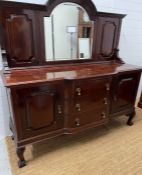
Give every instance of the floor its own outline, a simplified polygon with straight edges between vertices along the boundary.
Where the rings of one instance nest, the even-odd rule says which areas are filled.
[[[3,86],[1,78],[0,81],[0,175],[12,175],[10,168],[7,152],[7,150],[4,138],[8,135],[10,135],[11,134],[8,127],[9,113],[7,101],[6,92],[4,87]]]
[[[11,172],[11,171],[8,158],[7,153],[7,151],[4,139],[0,139],[0,174],[3,175],[12,175]]]
[[[107,128],[105,127],[96,128],[74,135],[63,136],[45,141],[35,144],[26,146],[26,150],[24,155],[28,165],[23,168],[19,169],[17,165],[17,157],[15,153],[15,146],[10,137],[6,139],[8,150],[10,156],[11,168],[13,175],[73,175],[142,175],[142,128],[142,110],[137,108],[136,115],[134,122],[135,123],[132,127],[126,126],[127,117],[123,115],[115,117],[110,121]]]

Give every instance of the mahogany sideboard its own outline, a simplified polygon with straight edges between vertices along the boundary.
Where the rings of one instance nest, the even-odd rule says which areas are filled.
[[[15,0],[9,1],[2,0],[0,3],[0,25],[3,62],[3,70],[1,74],[3,79],[4,84],[7,90],[10,112],[10,127],[13,133],[13,137],[19,159],[18,165],[21,167],[27,165],[24,157],[25,145],[66,134],[67,135],[84,131],[87,129],[107,124],[112,118],[120,115],[124,115],[128,116],[127,124],[131,126],[133,124],[132,120],[135,114],[135,102],[142,69],[142,68],[127,64],[119,57],[119,42],[122,19],[125,15],[109,13],[98,12],[91,0],[49,0],[44,4],[35,4],[23,2],[19,2]],[[54,9],[60,4],[69,2],[78,5],[84,9],[93,23],[83,22],[79,24],[81,30],[87,32],[82,35],[86,43],[92,41],[92,45],[90,59],[53,60],[46,61],[44,27],[43,16],[49,17]],[[80,53],[81,57],[87,54],[87,50],[83,53]],[[76,38],[81,43],[83,39]],[[75,28],[69,28],[72,32]]]

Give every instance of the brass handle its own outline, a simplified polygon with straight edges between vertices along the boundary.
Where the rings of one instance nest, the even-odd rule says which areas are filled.
[[[104,120],[106,117],[105,111],[104,113],[103,111],[101,115]]]
[[[110,91],[110,84],[108,82],[106,85],[106,90],[109,91]]]
[[[104,98],[104,104],[107,105],[108,103],[108,99],[106,98]]]
[[[58,105],[58,114],[62,114],[62,109],[61,105]]]
[[[81,88],[76,88],[77,95],[80,96],[81,96]]]
[[[79,113],[81,111],[81,107],[80,104],[76,104],[76,108]]]
[[[75,119],[76,125],[76,126],[80,126],[80,119],[78,118]]]

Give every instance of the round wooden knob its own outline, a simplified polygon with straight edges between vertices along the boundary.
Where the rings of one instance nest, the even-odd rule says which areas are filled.
[[[76,108],[79,113],[81,110],[81,105],[80,104],[76,104]]]
[[[78,118],[75,119],[76,125],[76,126],[80,126],[80,119]]]
[[[108,102],[107,98],[104,98],[104,104],[107,105],[108,103]]]
[[[101,112],[103,113],[101,114],[103,119],[107,118],[106,117],[106,116],[105,112]]]
[[[80,96],[81,96],[81,88],[76,88],[77,95]]]

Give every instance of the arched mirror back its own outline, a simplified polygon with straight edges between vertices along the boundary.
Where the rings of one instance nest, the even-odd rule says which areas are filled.
[[[81,5],[81,1],[74,1],[66,2],[60,1],[61,3],[53,1],[52,0],[52,5],[49,1],[47,4],[47,11],[48,12],[43,15],[44,30],[44,34],[45,56],[45,60],[46,62],[59,61],[82,60],[91,59],[92,55],[92,51],[94,34],[94,19],[96,13],[96,9],[94,5],[91,6],[92,9],[94,9],[94,16],[90,13],[89,9],[90,3],[86,4],[85,8],[84,9]],[[50,8],[48,8],[49,6],[50,4]],[[55,6],[54,8],[52,7]]]

